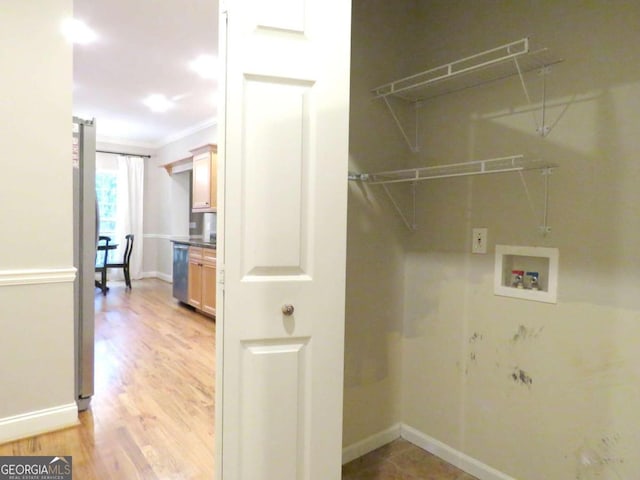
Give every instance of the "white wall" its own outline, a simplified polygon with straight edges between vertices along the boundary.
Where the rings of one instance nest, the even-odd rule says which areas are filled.
[[[560,165],[551,178],[550,215],[551,234],[544,238],[537,232],[541,219],[541,177],[534,172],[526,175],[537,212],[532,214],[518,175],[444,180],[422,184],[417,193],[419,231],[406,237],[403,250],[404,292],[403,296],[401,421],[417,431],[514,478],[523,480],[579,478],[639,478],[640,464],[637,448],[640,437],[640,348],[640,303],[636,287],[640,263],[637,248],[640,231],[640,165],[637,160],[640,100],[640,67],[633,48],[639,41],[640,3],[619,1],[606,2],[404,1],[393,8],[413,12],[396,34],[413,36],[398,53],[397,70],[388,80],[530,35],[534,47],[547,46],[566,60],[547,78],[548,123],[558,122],[547,139],[538,137],[517,78],[431,100],[419,111],[421,153],[403,155],[415,166],[456,162],[517,153],[543,157]],[[497,244],[556,246],[560,249],[559,293],[557,306],[493,296],[493,255],[470,255],[471,227],[489,227],[489,252]],[[371,128],[375,139],[385,105],[370,101],[369,118],[357,129]],[[397,300],[389,283],[384,294],[372,288],[371,296]],[[388,222],[376,221],[370,229],[385,238]],[[533,101],[541,92],[540,77],[531,76]],[[512,375],[522,369],[533,381],[525,385]],[[397,256],[394,245],[377,252],[379,256]],[[380,20],[371,19],[370,36],[376,35]],[[365,210],[349,223],[368,221]],[[359,288],[366,290],[373,281],[361,278]],[[386,124],[390,132],[396,128],[390,119]],[[375,416],[366,408],[362,418]],[[384,342],[384,332],[372,344]],[[375,254],[361,262],[377,260]]]
[[[185,173],[180,173],[169,176],[162,165],[190,156],[190,150],[209,143],[217,143],[217,126],[211,126],[162,146],[156,150],[155,154],[145,165],[144,220],[144,272],[156,274],[162,278],[169,279],[172,273],[172,245],[169,240],[172,236],[189,236],[189,215],[190,209],[189,176]]]
[[[2,331],[0,339],[0,442],[46,429],[59,428],[76,422],[77,412],[74,397],[73,279],[71,121],[72,50],[58,31],[61,20],[72,15],[72,0],[43,0],[36,2],[13,1],[3,3],[0,18],[0,43],[4,46],[0,55],[0,133],[0,164],[3,170],[0,181],[0,324]]]

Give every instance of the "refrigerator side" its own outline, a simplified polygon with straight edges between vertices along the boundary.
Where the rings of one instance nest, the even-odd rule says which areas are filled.
[[[75,305],[74,314],[75,326],[76,398],[79,410],[86,410],[94,393],[94,319],[95,315],[94,304],[95,253],[98,224],[95,189],[95,122],[74,118],[74,264],[78,270],[74,290]]]

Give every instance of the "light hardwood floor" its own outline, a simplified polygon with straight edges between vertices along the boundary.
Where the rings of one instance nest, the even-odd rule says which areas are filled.
[[[72,455],[74,479],[82,480],[187,479],[212,479],[214,470],[214,400],[215,366],[215,322],[178,305],[171,295],[171,285],[158,280],[147,279],[134,282],[132,291],[125,290],[124,283],[110,283],[111,289],[105,298],[96,290],[96,331],[95,394],[90,409],[80,415],[81,425],[58,432],[46,434],[0,446],[0,455]]]

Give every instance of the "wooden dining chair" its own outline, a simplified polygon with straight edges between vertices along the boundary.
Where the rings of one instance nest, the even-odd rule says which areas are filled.
[[[101,289],[103,295],[106,295],[108,290],[107,285],[107,267],[109,247],[111,240],[111,238],[107,236],[99,236],[98,239],[96,253],[95,272],[101,274],[101,282],[95,281],[95,286]]]
[[[124,273],[126,286],[130,289],[132,288],[130,274],[130,260],[132,252],[134,240],[134,234],[127,234],[125,237],[126,243],[122,262],[118,263],[114,263],[106,262],[106,268],[122,268]]]

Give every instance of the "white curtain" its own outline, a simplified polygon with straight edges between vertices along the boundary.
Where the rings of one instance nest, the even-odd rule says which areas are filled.
[[[116,224],[115,238],[112,240],[120,245],[110,258],[119,261],[123,258],[125,245],[125,234],[134,234],[133,250],[130,261],[130,273],[132,279],[142,279],[143,259],[143,216],[144,160],[140,157],[118,155],[117,195]],[[122,269],[114,271],[116,278],[123,278]]]

